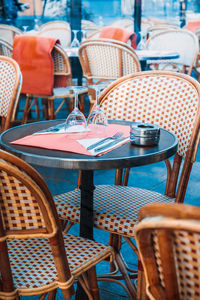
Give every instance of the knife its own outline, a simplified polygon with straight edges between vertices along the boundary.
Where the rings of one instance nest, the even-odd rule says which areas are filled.
[[[94,151],[95,152],[103,151],[108,149],[112,146],[116,145],[124,140],[128,139],[128,137],[125,138],[119,139],[118,139],[110,142],[103,146],[95,148]]]

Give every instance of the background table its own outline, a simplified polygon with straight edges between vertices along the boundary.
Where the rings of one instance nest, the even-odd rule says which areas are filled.
[[[171,60],[179,58],[180,56],[178,52],[171,51],[165,50],[167,51],[149,50],[148,49],[140,50],[134,49],[134,50],[137,55],[141,65],[142,70],[145,70],[147,64],[145,63],[149,60],[163,60],[163,61],[167,60]],[[78,48],[65,48],[65,50],[70,59],[70,61],[77,61],[78,55]],[[79,66],[77,62],[77,71]]]

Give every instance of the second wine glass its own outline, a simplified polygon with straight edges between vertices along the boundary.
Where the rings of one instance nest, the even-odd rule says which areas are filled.
[[[100,85],[92,85],[88,87],[95,90],[95,92],[96,102],[94,106],[87,119],[87,125],[93,130],[97,133],[104,133],[107,127],[108,123],[107,118],[101,107],[99,105],[99,95],[101,91],[102,90],[107,86],[98,84]]]
[[[78,48],[80,44],[80,43],[77,36],[78,30],[72,30],[72,31],[74,35],[73,42],[72,40],[71,47],[74,48]]]
[[[68,90],[73,90],[75,98],[74,101],[74,108],[70,114],[68,116],[65,123],[65,131],[68,132],[83,132],[87,130],[87,123],[84,114],[79,110],[78,105],[78,101],[79,91],[85,87],[79,86],[73,86],[68,88],[70,89]]]

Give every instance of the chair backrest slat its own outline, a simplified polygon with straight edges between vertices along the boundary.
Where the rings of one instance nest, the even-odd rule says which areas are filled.
[[[200,253],[200,208],[184,204],[162,204],[154,203],[143,207],[140,211],[139,215],[140,221],[135,229],[136,239],[139,252],[145,272],[146,282],[147,282],[146,289],[147,294],[151,299],[158,300],[162,299],[169,300],[174,299],[178,300],[187,299],[198,299],[200,286],[200,269],[199,265]]]

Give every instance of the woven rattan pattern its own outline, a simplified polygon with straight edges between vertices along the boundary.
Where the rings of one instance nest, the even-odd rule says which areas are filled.
[[[9,176],[6,172],[2,171],[0,173],[0,180],[1,196],[0,203],[3,216],[4,224],[7,230],[45,228],[44,220],[43,220],[38,203],[35,198],[26,187],[25,185],[18,180],[12,176]]]
[[[8,57],[12,57],[12,46],[7,42],[1,39],[0,40],[0,55],[6,56]]]
[[[96,79],[109,80],[113,80],[121,77],[128,74],[135,73],[141,70],[140,63],[133,49],[126,44],[119,41],[106,39],[97,39],[95,40],[88,40],[82,43],[79,49],[79,57],[81,65],[83,70],[83,74],[87,80]]]
[[[8,108],[10,102],[12,98],[13,92],[16,82],[16,70],[13,65],[9,64],[5,61],[0,61],[0,70],[1,68],[0,77],[0,86],[1,84],[0,95],[1,102],[0,109],[0,115],[5,117],[7,116]]]
[[[8,244],[11,267],[15,286],[21,289],[35,289],[45,285],[50,284],[57,280],[57,271],[56,271],[50,245],[47,240],[37,239],[33,239],[19,240],[14,239],[8,240]],[[72,274],[76,277],[83,272],[83,268],[86,270],[95,265],[97,260],[108,256],[111,251],[111,248],[95,242],[67,234],[68,235],[64,235],[64,242],[68,260]]]
[[[164,203],[169,202],[174,202],[174,199],[164,195],[146,190],[130,187],[117,186],[109,185],[98,185],[94,191],[94,224],[96,228],[131,237],[134,237],[134,227],[138,218],[138,212],[140,208],[149,203],[156,202]],[[80,223],[80,190],[77,189],[71,192],[55,196],[54,199],[57,209],[60,218],[66,220],[66,219],[76,223]]]
[[[159,219],[150,221],[150,227],[155,223],[159,223],[160,228],[157,230],[151,228],[152,244],[155,259],[159,276],[160,284],[165,290],[165,279],[166,273],[164,276],[165,270],[163,270],[162,262],[160,253],[161,251],[158,239],[159,230],[162,230],[162,225],[165,223],[168,233],[170,234],[173,251],[173,255],[175,264],[177,278],[179,293],[179,298],[177,299],[183,300],[187,299],[191,300],[196,299],[200,299],[200,289],[199,276],[200,272],[199,259],[199,253],[200,237],[199,233],[194,230],[184,230],[184,226],[187,229],[188,223],[189,222],[181,220],[180,225],[180,230],[173,229],[173,220],[169,218],[162,218],[161,220],[159,216]],[[162,220],[162,223],[159,222]],[[195,227],[195,221],[194,224]]]
[[[118,48],[114,48],[111,46],[106,47],[106,48],[102,46],[103,47],[92,45],[87,47],[87,54],[91,71],[94,77],[106,77],[115,79],[120,77],[119,55],[119,50]],[[122,58],[123,58],[122,62],[123,68],[123,75],[124,75],[137,72],[137,70],[136,65],[132,63],[132,57],[127,53],[123,53]],[[101,60],[103,63],[100,64]],[[92,62],[96,62],[95,64]],[[115,66],[115,68],[112,67]],[[110,59],[105,59],[108,58]]]
[[[200,299],[200,291],[199,276],[200,272],[199,259],[199,252],[200,238],[199,234],[181,231],[174,231],[174,255],[178,272],[178,282],[180,293],[180,299]]]
[[[198,40],[194,33],[190,31],[185,30],[181,29],[176,29],[172,30],[164,30],[158,33],[153,35],[147,42],[147,47],[149,50],[164,51],[168,50],[178,52],[180,56],[179,58],[172,61],[168,60],[164,61],[149,61],[149,63],[154,63],[161,64],[161,70],[164,66],[164,65],[173,63],[178,65],[179,69],[183,72],[183,66],[189,66],[188,74],[191,74],[192,68],[195,62],[197,54],[198,54],[199,50]]]
[[[54,49],[52,50],[52,54],[54,65],[54,72],[62,72],[66,71],[66,67],[63,62],[63,59],[60,53]]]
[[[101,105],[109,119],[114,119],[129,120],[148,123],[154,123],[174,133],[179,140],[178,152],[181,156],[185,156],[189,143],[198,107],[198,95],[193,86],[188,81],[180,79],[176,77],[170,77],[159,75],[158,76],[154,75],[135,78],[128,80],[119,84],[117,88],[110,92]]]

